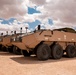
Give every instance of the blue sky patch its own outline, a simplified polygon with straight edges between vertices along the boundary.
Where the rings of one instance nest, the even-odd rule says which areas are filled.
[[[9,24],[9,21],[4,19],[0,19],[0,20],[4,20],[0,23],[5,24]]]
[[[42,23],[38,20],[33,21],[35,22],[25,22],[23,23],[28,23],[29,25],[29,29],[32,29],[30,28],[35,29],[36,26],[41,24]],[[10,26],[10,22],[11,23],[15,22],[13,21],[17,19],[13,18],[11,18],[7,20],[0,18],[0,20],[4,20],[0,23],[5,24],[9,24]],[[50,19],[48,19],[48,23],[51,25],[53,25],[53,21]]]
[[[15,18],[11,18],[7,20],[0,18],[0,20],[4,20],[0,23],[5,24],[14,23],[12,22],[16,19]]]
[[[37,11],[35,6],[35,8],[28,7],[28,14],[40,13],[40,11]]]
[[[28,22],[29,26],[29,28],[31,28],[35,29],[36,26],[40,24],[41,24],[41,22],[37,20],[34,21],[36,22]]]
[[[48,20],[49,24],[52,25],[53,25],[53,20],[49,19]]]

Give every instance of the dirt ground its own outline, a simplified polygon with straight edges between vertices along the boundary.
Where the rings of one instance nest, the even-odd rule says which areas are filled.
[[[0,50],[0,75],[76,75],[76,57],[74,58],[69,58],[63,57],[59,60],[50,59],[46,61],[38,61],[36,57],[23,57],[23,55],[16,55],[6,52],[1,52]]]

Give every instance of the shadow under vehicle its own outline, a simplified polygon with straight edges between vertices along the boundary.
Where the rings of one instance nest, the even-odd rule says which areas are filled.
[[[53,30],[40,30],[40,27],[38,30],[33,32],[27,33],[17,37],[16,39],[15,37],[15,42],[13,38],[12,45],[15,47],[13,47],[14,49],[18,48],[21,49],[21,53],[25,56],[30,56],[31,54],[35,54],[39,60],[46,60],[50,58],[59,59],[63,56],[64,53],[66,53],[66,56],[70,58],[71,58],[75,57],[76,51],[76,34],[75,30],[74,32],[70,32],[67,30],[71,28],[67,28],[65,33],[64,29],[66,28],[62,28],[60,31],[59,29]]]

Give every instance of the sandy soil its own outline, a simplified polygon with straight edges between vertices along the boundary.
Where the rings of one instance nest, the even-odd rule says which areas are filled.
[[[16,55],[6,52],[0,52],[0,75],[76,75],[76,57],[74,58],[69,58],[63,57],[62,59],[58,60],[50,59],[46,61],[38,61],[36,57],[25,57],[25,58],[21,55]]]

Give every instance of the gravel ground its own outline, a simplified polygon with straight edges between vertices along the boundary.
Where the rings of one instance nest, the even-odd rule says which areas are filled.
[[[69,58],[63,57],[59,60],[50,59],[46,61],[38,61],[36,57],[24,57],[21,55],[16,55],[6,52],[0,52],[0,75],[76,75],[76,57],[74,58]]]

